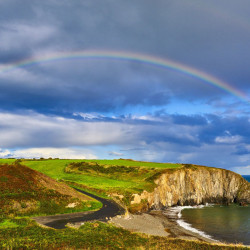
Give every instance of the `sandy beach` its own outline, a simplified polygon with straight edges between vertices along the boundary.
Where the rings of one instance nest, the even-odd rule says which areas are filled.
[[[167,237],[183,239],[188,240],[198,240],[211,243],[217,243],[219,242],[202,236],[198,234],[185,229],[177,224],[175,221],[168,218],[162,214],[162,211],[151,211],[150,213],[146,213],[135,215],[130,214],[126,216],[117,216],[108,221],[116,226],[121,227],[134,232],[138,232],[158,236],[163,236]]]

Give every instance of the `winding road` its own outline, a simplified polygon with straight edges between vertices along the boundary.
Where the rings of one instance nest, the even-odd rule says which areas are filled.
[[[100,210],[96,211],[81,212],[75,213],[57,215],[49,216],[45,216],[35,217],[31,218],[33,219],[40,224],[56,229],[61,229],[65,228],[66,224],[69,223],[73,223],[89,221],[96,220],[103,221],[107,221],[109,217],[113,217],[117,215],[124,214],[125,210],[125,209],[120,206],[116,203],[110,200],[105,199],[81,190],[77,189],[76,188],[77,191],[89,196],[99,201],[103,204],[103,206]]]

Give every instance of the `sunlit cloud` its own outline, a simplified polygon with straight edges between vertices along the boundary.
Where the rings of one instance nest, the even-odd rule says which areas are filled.
[[[46,159],[50,158],[71,159],[97,159],[98,157],[90,150],[83,149],[65,148],[48,148],[44,147],[46,148],[35,148],[21,149],[15,150],[9,154],[11,157],[18,158],[46,158]]]

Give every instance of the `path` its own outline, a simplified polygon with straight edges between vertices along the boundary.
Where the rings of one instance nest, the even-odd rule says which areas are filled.
[[[117,215],[122,214],[125,212],[124,208],[123,208],[116,203],[110,200],[105,199],[81,190],[77,189],[76,188],[77,191],[87,195],[99,201],[103,204],[103,206],[100,210],[96,211],[80,212],[76,213],[64,214],[49,216],[45,216],[35,217],[31,218],[43,225],[57,229],[63,229],[67,223],[73,223],[89,221],[96,220],[103,221],[107,221],[107,218],[113,217]]]

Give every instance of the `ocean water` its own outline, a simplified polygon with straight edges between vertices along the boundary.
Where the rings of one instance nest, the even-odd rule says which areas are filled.
[[[243,177],[247,180],[248,180],[249,183],[250,181],[250,175],[242,175],[242,177]]]
[[[250,245],[250,205],[243,207],[236,204],[232,204],[229,206],[216,205],[212,204],[207,204],[206,206],[202,205],[192,206],[182,206],[170,207],[166,209],[163,213],[169,220],[177,222],[181,226],[188,230],[201,235],[201,236],[213,239],[218,241],[230,243],[242,243],[245,245]],[[250,182],[250,175],[243,175],[244,178]]]
[[[184,210],[183,207],[179,215],[178,224],[184,227],[189,230],[200,233],[201,235],[206,236],[219,241],[231,243],[242,243],[246,245],[250,245],[250,206],[244,207],[234,204],[227,206],[222,206],[218,205],[208,206],[186,207]]]

